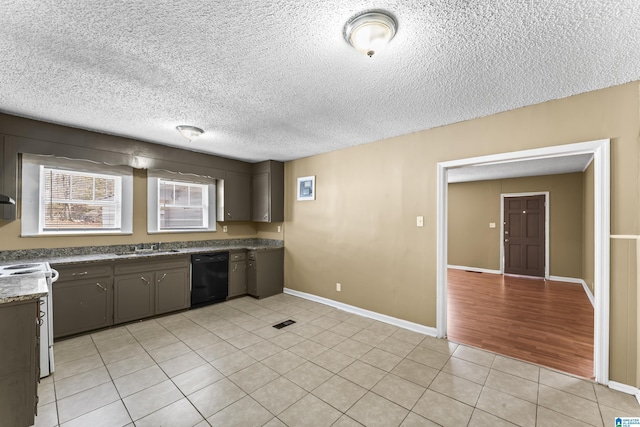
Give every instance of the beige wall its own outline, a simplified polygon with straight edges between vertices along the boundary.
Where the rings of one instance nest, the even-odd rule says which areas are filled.
[[[550,228],[549,254],[550,275],[577,278],[582,278],[583,238],[583,173],[567,174],[449,184],[448,226],[448,264],[453,265],[500,270],[500,248],[502,241],[500,234],[500,210],[501,194],[513,194],[529,192],[549,192]],[[489,229],[489,223],[495,223],[497,228]]]
[[[639,114],[638,82],[619,86],[477,119],[289,162],[285,169],[285,247],[285,283],[288,287],[432,327],[436,326],[436,168],[438,162],[498,153],[607,138],[612,139],[611,232],[621,234],[639,234],[639,176],[638,154]],[[316,201],[295,201],[295,177],[316,175]],[[635,354],[636,340],[626,332],[622,333],[611,325],[611,349]],[[635,323],[637,307],[633,302],[620,305],[615,299],[611,312]],[[613,380],[634,385],[637,378],[619,370],[615,360],[611,370]],[[627,284],[618,280],[619,260],[615,260],[611,286],[614,294]],[[424,215],[425,227],[416,228],[416,215]],[[335,282],[342,282],[343,292],[335,292]]]

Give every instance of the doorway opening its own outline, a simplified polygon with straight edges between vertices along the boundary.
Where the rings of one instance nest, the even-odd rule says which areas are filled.
[[[510,170],[519,164],[532,164],[549,159],[589,154],[593,155],[594,169],[594,341],[594,377],[597,382],[606,385],[609,380],[609,304],[610,294],[609,283],[610,193],[610,140],[600,140],[571,144],[450,161],[438,163],[437,233],[437,335],[442,338],[447,336],[447,289],[448,205],[447,201],[448,191],[448,175],[451,170],[470,167],[489,165],[508,165]]]

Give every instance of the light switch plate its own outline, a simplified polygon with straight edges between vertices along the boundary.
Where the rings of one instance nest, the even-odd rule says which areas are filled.
[[[277,226],[277,231],[279,234],[282,230],[281,226]]]
[[[418,227],[423,227],[424,225],[424,217],[422,216],[417,216],[416,221],[417,228]]]
[[[489,224],[489,228],[493,228],[492,229],[496,228],[496,223],[493,223],[493,222]]]
[[[228,230],[228,228],[225,224],[225,226],[223,226],[223,232],[225,232],[225,234]]]

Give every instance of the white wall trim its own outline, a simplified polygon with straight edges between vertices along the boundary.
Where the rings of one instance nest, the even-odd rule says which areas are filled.
[[[583,279],[567,277],[557,276],[550,276],[548,280],[557,281],[572,283],[581,284],[593,308],[595,308],[595,304],[594,297],[586,282]]]
[[[437,249],[436,254],[437,260],[436,281],[437,279],[436,321],[437,337],[442,338],[446,337],[447,327],[447,292],[446,287],[447,279],[448,251],[448,169],[443,163],[437,163],[437,234],[436,238],[437,244]]]
[[[510,197],[521,197],[541,195],[545,195],[545,275],[545,279],[549,279],[550,271],[550,236],[549,232],[550,226],[550,191],[540,191],[538,192],[510,193],[502,193],[500,196],[500,237],[500,273],[504,274],[504,244],[503,240],[505,236],[504,229],[504,199]]]
[[[481,273],[496,274],[500,275],[501,274],[502,274],[500,270],[496,270],[488,269],[473,267],[454,265],[448,265],[447,267],[450,269],[469,271]]]
[[[636,240],[640,240],[640,236],[638,235],[610,235],[610,238],[613,239],[617,239]]]
[[[438,337],[446,337],[447,295],[447,219],[448,205],[447,201],[448,187],[447,177],[448,169],[484,164],[515,162],[525,160],[593,153],[594,157],[594,298],[594,373],[596,382],[607,385],[609,381],[609,338],[610,316],[609,310],[610,294],[610,139],[602,139],[591,141],[546,147],[535,149],[441,162],[437,163],[437,237],[436,241],[437,265],[437,326]]]
[[[287,288],[284,288],[284,293],[330,306],[351,313],[376,320],[415,332],[435,337],[437,333],[436,329],[415,323],[382,314],[357,307],[319,296]]]
[[[608,386],[610,389],[635,396],[640,405],[640,390],[637,388],[632,386],[617,382],[613,381],[609,381]]]

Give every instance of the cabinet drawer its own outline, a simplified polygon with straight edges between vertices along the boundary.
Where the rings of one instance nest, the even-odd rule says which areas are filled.
[[[113,268],[112,264],[99,264],[87,263],[89,264],[75,265],[58,265],[53,267],[60,273],[59,281],[73,280],[97,277],[106,277],[111,276],[113,272]]]
[[[229,256],[229,260],[230,262],[246,260],[246,252],[231,252]]]
[[[162,270],[188,267],[190,263],[189,257],[182,256],[180,257],[163,257],[163,261],[153,260],[137,260],[117,263],[115,266],[115,275]]]

